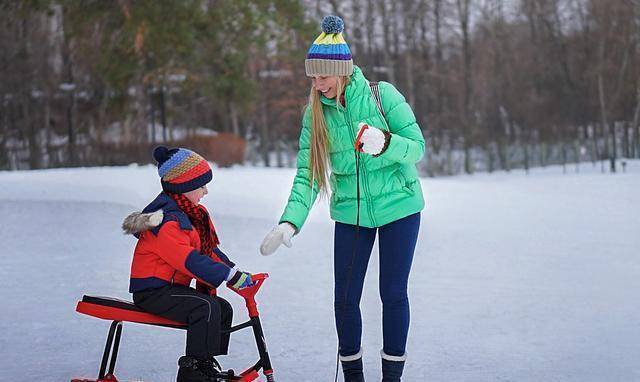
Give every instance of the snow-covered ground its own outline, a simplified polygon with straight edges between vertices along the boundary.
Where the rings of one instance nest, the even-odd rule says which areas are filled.
[[[560,167],[533,170],[529,175],[519,172],[422,180],[427,202],[410,284],[412,319],[405,381],[640,381],[640,162],[630,163],[625,174],[601,174],[598,167],[583,165],[578,173],[563,174]],[[153,166],[0,172],[0,300],[0,381],[67,381],[74,376],[96,377],[109,322],[74,313],[75,303],[84,293],[127,298],[129,267],[135,239],[120,233],[120,221],[132,210],[142,208],[160,189]],[[325,203],[319,203],[291,250],[285,248],[269,258],[258,255],[259,243],[278,218],[287,197],[294,171],[241,167],[217,171],[205,203],[212,212],[226,252],[244,269],[271,273],[258,299],[273,365],[279,381],[333,381],[336,345],[332,308],[332,226]],[[175,379],[176,362],[184,347],[184,331],[125,323],[117,371],[119,379],[167,382]],[[362,302],[364,321],[363,351],[368,381],[379,380],[379,350],[381,346],[381,310],[377,288],[378,260],[373,254]],[[239,369],[257,359],[250,331],[233,336],[231,355],[221,359],[225,366]],[[225,290],[221,293],[235,305],[236,323],[247,317],[241,299]]]

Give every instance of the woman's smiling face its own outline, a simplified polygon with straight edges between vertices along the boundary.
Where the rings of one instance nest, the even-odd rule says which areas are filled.
[[[336,97],[337,93],[337,89],[338,77],[336,76],[311,76],[312,86],[317,90],[321,92],[326,98],[332,99]]]

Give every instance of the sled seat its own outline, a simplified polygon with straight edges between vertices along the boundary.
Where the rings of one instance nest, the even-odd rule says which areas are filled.
[[[130,301],[108,297],[84,295],[81,301],[77,303],[76,312],[112,322],[110,326],[98,376],[98,379],[74,379],[70,382],[118,382],[114,373],[122,332],[123,322],[129,322],[182,329],[186,329],[188,325],[174,321],[146,312]],[[250,319],[245,322],[222,331],[232,333],[245,328],[252,328],[260,357],[256,363],[237,376],[230,370],[219,377],[221,381],[251,382],[259,378],[258,371],[262,369],[263,373],[269,382],[274,381],[273,373],[254,296],[269,275],[265,273],[251,275],[255,285],[241,289],[230,288],[244,298]]]
[[[130,322],[160,326],[176,328],[186,329],[188,325],[174,321],[146,312],[137,306],[132,302],[116,298],[84,295],[81,301],[77,302],[76,311],[83,314],[106,320],[121,322],[125,321]]]

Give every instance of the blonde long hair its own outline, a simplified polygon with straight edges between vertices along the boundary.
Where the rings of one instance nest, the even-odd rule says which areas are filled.
[[[321,93],[311,86],[308,108],[311,108],[311,134],[310,157],[310,167],[312,172],[311,187],[314,187],[314,180],[317,181],[319,190],[322,195],[326,195],[328,190],[328,176],[329,158],[328,154],[329,150],[329,144],[327,128],[321,100]],[[339,108],[343,107],[340,102],[342,96],[350,81],[350,77],[342,76],[338,78],[336,88],[336,107]]]

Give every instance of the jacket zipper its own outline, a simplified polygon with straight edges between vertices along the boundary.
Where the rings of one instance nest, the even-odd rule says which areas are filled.
[[[370,220],[373,226],[376,225],[372,210],[370,209],[372,208],[369,195],[370,195],[370,191],[368,185],[367,174],[364,170],[364,166],[362,161],[358,161],[360,162],[360,173],[363,178],[364,192],[364,196],[366,203],[367,207],[367,211]],[[356,141],[355,140],[355,135],[352,123],[352,119],[349,110],[347,109],[347,105],[345,105],[345,110],[347,115],[350,134],[352,142]],[[359,155],[356,152],[355,155]]]

